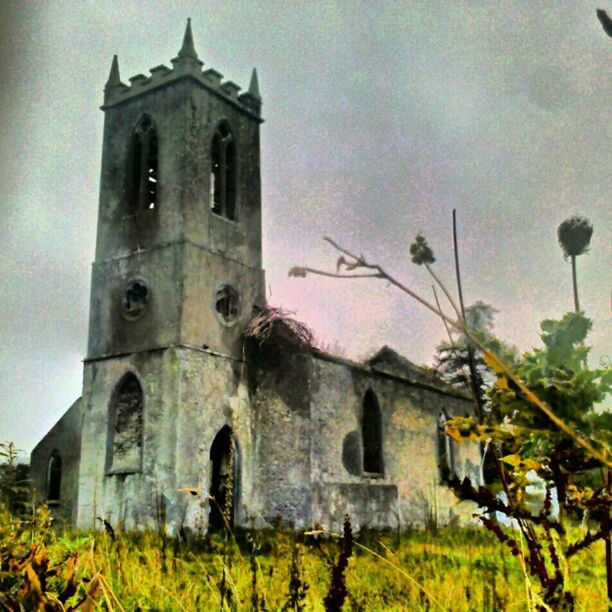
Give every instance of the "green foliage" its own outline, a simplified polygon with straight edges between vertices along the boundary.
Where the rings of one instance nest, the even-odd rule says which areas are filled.
[[[610,505],[610,494],[603,482],[601,464],[555,424],[527,397],[495,362],[495,357],[488,356],[498,374],[496,382],[489,392],[490,415],[487,424],[468,417],[450,419],[447,431],[456,441],[476,440],[491,442],[501,458],[498,468],[502,477],[505,499],[495,496],[487,487],[477,487],[468,481],[454,483],[455,490],[461,497],[475,501],[487,512],[501,512],[511,519],[517,520],[527,544],[526,567],[539,581],[541,599],[556,609],[572,609],[574,599],[566,584],[566,575],[563,569],[577,552],[606,537],[610,528],[607,518]],[[569,313],[559,321],[547,320],[541,324],[543,347],[521,356],[513,365],[514,374],[525,384],[529,391],[548,404],[559,418],[606,456],[610,454],[612,415],[595,411],[595,406],[611,391],[611,368],[590,369],[587,364],[588,348],[584,342],[592,323],[580,313]],[[567,537],[572,521],[580,520],[586,529],[577,540],[572,541]],[[515,542],[497,533],[493,524],[485,517],[483,521],[514,554],[519,554]],[[552,502],[553,490],[558,501],[559,513],[553,513]],[[541,490],[542,496],[534,495],[534,488]]]
[[[605,434],[599,428],[606,420],[594,412],[595,405],[603,400],[612,388],[612,368],[590,369],[587,364],[588,347],[584,343],[587,334],[591,327],[591,322],[581,313],[568,313],[559,321],[546,320],[541,325],[544,347],[525,354],[515,365],[514,371],[529,389],[550,405],[558,416],[572,427],[588,436]],[[542,438],[542,442],[554,447],[567,442],[567,436],[559,429],[501,375],[490,395],[491,402],[499,422],[508,419],[516,428],[516,444],[528,444],[527,449],[534,450],[534,436]],[[580,449],[575,449],[575,455],[586,458]]]
[[[29,505],[31,494],[29,483],[29,466],[18,462],[18,452],[12,442],[0,443],[0,504],[13,513],[22,513],[26,511]]]
[[[105,532],[90,534],[53,531],[39,523],[23,533],[22,545],[15,553],[25,555],[31,544],[44,545],[48,556],[46,594],[49,601],[65,592],[72,566],[72,579],[76,592],[65,600],[65,609],[90,610],[221,610],[219,588],[224,570],[236,610],[251,610],[253,584],[251,546],[238,535],[232,567],[223,564],[223,538],[219,533],[201,542],[170,547],[164,572],[158,534],[151,532],[136,534],[119,533],[114,543]],[[485,530],[441,530],[435,536],[427,532],[408,532],[400,536],[370,532],[355,540],[354,548],[345,570],[347,596],[342,610],[444,610],[453,611],[526,609],[525,578],[516,557],[501,555],[493,536]],[[291,576],[292,552],[296,539],[293,534],[271,531],[260,534],[261,544],[255,555],[259,610],[281,610],[286,604]],[[306,596],[300,599],[304,610],[321,610],[332,581],[327,559],[338,554],[337,538],[302,536],[297,537],[301,582],[308,585]],[[606,610],[603,546],[596,546],[593,550],[578,552],[573,570],[573,584],[580,610]],[[15,598],[27,582],[23,572],[11,572],[11,586],[5,581],[0,586],[3,596]],[[0,550],[10,546],[3,515],[0,519]]]
[[[92,538],[81,538],[76,541],[77,546],[64,540],[61,535],[51,529],[52,518],[46,506],[40,506],[34,514],[17,516],[9,512],[6,506],[0,505],[0,610],[44,610],[50,612],[80,610],[87,611],[95,609],[96,602],[104,598],[110,602],[112,594],[103,576],[95,570],[91,546]]]
[[[585,363],[589,348],[584,345],[584,341],[592,326],[591,321],[581,314],[567,313],[560,321],[550,320],[544,320],[540,325],[542,332],[541,338],[547,350],[543,352],[545,357],[548,364],[558,366],[564,365],[569,368],[578,369]]]
[[[610,449],[610,427],[612,416],[609,412],[595,412],[595,406],[605,398],[612,388],[612,371],[611,367],[592,369],[587,366],[588,347],[583,343],[592,323],[580,313],[568,313],[559,321],[546,320],[541,324],[544,347],[523,355],[514,363],[514,372],[532,392],[551,406],[556,414],[573,428],[594,441],[594,445],[608,453]],[[567,436],[521,393],[519,389],[503,373],[498,375],[496,383],[489,391],[491,418],[487,424],[479,425],[472,419],[457,419],[448,431],[458,440],[492,439],[501,443],[508,453],[540,460],[543,478],[549,475],[551,461],[563,459],[564,471],[576,472],[595,464],[580,447],[576,447]]]

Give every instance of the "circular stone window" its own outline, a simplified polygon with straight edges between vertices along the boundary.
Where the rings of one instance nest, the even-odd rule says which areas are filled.
[[[223,284],[215,290],[214,299],[214,306],[217,317],[225,324],[233,324],[238,320],[240,304],[239,303],[239,295],[235,288],[227,284]]]
[[[149,290],[144,281],[139,279],[130,281],[125,288],[122,298],[122,310],[124,315],[129,319],[135,319],[139,317],[148,304],[149,298]]]

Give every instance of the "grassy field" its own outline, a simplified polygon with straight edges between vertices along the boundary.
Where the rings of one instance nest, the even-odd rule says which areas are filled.
[[[26,603],[25,609],[34,609],[42,600],[56,606],[39,609],[118,610],[277,610],[288,609],[325,610],[324,601],[330,587],[333,566],[337,562],[342,544],[339,538],[271,532],[242,532],[226,536],[218,534],[187,544],[155,533],[121,534],[60,532],[36,525],[17,528],[6,523],[0,527],[0,592]],[[500,545],[487,530],[475,530],[441,530],[436,534],[420,532],[401,534],[362,534],[355,539],[346,570],[347,596],[342,610],[528,610],[526,580],[517,559],[506,553],[502,557]],[[579,611],[606,611],[603,544],[581,553],[571,580]]]

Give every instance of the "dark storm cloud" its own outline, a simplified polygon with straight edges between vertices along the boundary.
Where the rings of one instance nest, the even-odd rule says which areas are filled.
[[[12,439],[28,450],[80,393],[80,372],[86,337],[90,263],[94,247],[102,120],[98,107],[113,53],[119,54],[123,80],[172,58],[178,50],[186,17],[192,16],[197,51],[205,63],[246,87],[252,65],[258,66],[266,120],[262,130],[264,257],[271,302],[296,310],[325,343],[336,342],[356,357],[387,342],[416,361],[427,362],[445,333],[439,321],[383,284],[287,279],[287,269],[296,262],[331,267],[336,256],[320,239],[328,234],[385,265],[429,297],[430,281],[408,261],[408,248],[416,232],[423,231],[436,251],[438,270],[453,284],[449,213],[458,208],[467,301],[486,300],[498,308],[497,331],[524,349],[537,342],[537,322],[571,309],[571,277],[556,241],[556,225],[576,211],[589,217],[595,225],[591,254],[579,260],[581,297],[594,321],[595,358],[608,353],[610,240],[610,94],[609,63],[611,44],[599,26],[591,3],[533,3],[517,2],[209,2],[3,3],[0,9],[2,192],[0,196],[1,277],[0,438]]]

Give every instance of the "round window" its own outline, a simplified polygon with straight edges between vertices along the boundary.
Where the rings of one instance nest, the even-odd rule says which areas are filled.
[[[146,284],[141,280],[132,280],[127,285],[124,291],[122,299],[122,309],[125,316],[130,319],[135,319],[139,317],[148,304],[149,298],[149,290]]]
[[[240,306],[238,293],[235,288],[227,284],[223,284],[215,291],[214,300],[214,305],[217,316],[224,323],[229,324],[233,323],[238,319]]]

